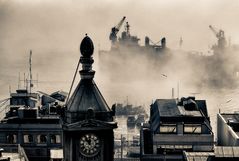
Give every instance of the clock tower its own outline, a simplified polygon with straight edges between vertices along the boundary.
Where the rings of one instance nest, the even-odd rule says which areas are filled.
[[[113,118],[115,111],[110,109],[98,88],[93,79],[95,72],[92,68],[92,65],[94,61],[92,57],[94,49],[93,43],[91,39],[86,35],[82,41],[80,47],[81,56],[80,58],[80,62],[82,65],[82,69],[80,72],[81,79],[79,83],[71,97],[68,102],[65,114],[65,121],[63,125],[63,139],[64,161],[113,161],[114,151],[114,134],[113,129],[117,128],[117,124]]]

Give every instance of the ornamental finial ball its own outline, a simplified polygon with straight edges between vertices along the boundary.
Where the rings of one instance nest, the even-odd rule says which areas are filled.
[[[93,55],[94,47],[92,40],[91,41],[90,37],[87,36],[87,33],[86,35],[82,41],[80,45],[80,51],[84,58],[85,57],[91,57]]]

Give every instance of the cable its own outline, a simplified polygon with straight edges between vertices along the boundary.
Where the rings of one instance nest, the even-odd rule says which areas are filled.
[[[77,72],[79,67],[80,61],[80,59],[79,59],[75,73],[73,78],[69,92],[67,97],[66,104],[67,105],[71,91],[76,77]]]

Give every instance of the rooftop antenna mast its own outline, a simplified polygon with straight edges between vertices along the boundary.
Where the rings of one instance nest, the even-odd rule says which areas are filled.
[[[21,82],[20,73],[19,71],[18,80],[18,89],[20,89],[20,88],[21,84],[20,86]]]
[[[179,101],[179,98],[180,89],[179,84],[179,80],[177,83],[177,90],[178,94],[177,92],[178,98]]]
[[[32,80],[32,50],[30,50],[29,64],[29,73],[30,77],[29,84],[29,91],[31,94],[31,88],[33,87]]]

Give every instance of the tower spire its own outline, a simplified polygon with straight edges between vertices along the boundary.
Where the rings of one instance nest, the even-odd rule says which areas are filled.
[[[82,69],[80,72],[81,79],[72,95],[67,104],[67,108],[65,114],[65,121],[63,127],[63,138],[64,159],[70,161],[113,161],[114,135],[113,129],[117,128],[117,124],[114,120],[114,113],[108,106],[100,91],[95,83],[93,79],[95,72],[92,68],[92,65],[94,61],[92,57],[94,49],[93,41],[86,35],[82,41],[80,47],[81,56],[79,61],[82,65]]]
[[[95,113],[102,113],[99,115],[105,115],[103,114],[104,112],[107,116],[109,113],[109,116],[97,118],[98,116],[97,114],[96,117],[97,119],[102,120],[110,120],[112,121],[111,111],[105,100],[102,95],[98,88],[93,79],[95,74],[95,70],[92,70],[92,65],[94,62],[93,58],[94,46],[92,40],[86,35],[82,41],[80,45],[80,53],[81,51],[80,63],[82,64],[82,68],[79,72],[81,77],[81,79],[73,93],[67,103],[67,112],[69,115],[69,117],[67,117],[67,122],[71,123],[76,121],[83,120],[86,118],[86,114],[89,109],[93,109]],[[80,114],[76,117],[76,113]]]

